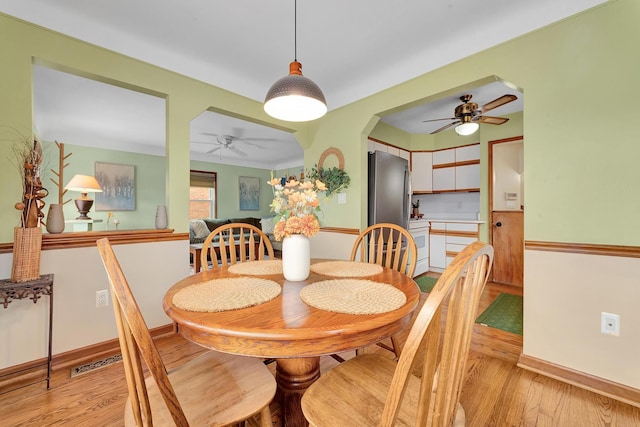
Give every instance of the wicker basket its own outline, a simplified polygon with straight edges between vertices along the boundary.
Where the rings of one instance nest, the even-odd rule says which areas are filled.
[[[38,279],[40,276],[40,262],[42,239],[42,229],[39,227],[31,227],[27,228],[19,227],[14,227],[14,234],[13,257],[11,276],[11,282],[23,282]]]

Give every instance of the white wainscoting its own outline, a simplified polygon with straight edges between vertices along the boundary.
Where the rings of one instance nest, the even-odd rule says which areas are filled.
[[[523,354],[640,390],[640,372],[638,365],[640,354],[640,258],[632,257],[534,250],[525,250],[524,311],[524,337]],[[620,314],[620,336],[601,334],[601,312]]]
[[[40,273],[54,273],[53,355],[117,338],[113,309],[109,297],[109,307],[95,308],[95,295],[97,290],[108,289],[108,280],[96,247],[48,250],[42,252]],[[162,299],[167,289],[174,283],[189,274],[188,240],[178,240],[146,243],[115,245],[114,250],[150,328],[172,323],[162,310]],[[0,369],[32,361],[47,356],[48,297],[44,297],[35,304],[29,299],[12,301],[7,309],[0,307],[0,357]],[[0,276],[10,277],[12,254],[1,254],[0,259]]]

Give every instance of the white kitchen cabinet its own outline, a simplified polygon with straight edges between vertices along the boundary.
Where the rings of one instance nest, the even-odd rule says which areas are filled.
[[[475,144],[468,146],[458,147],[450,149],[433,152],[433,182],[432,187],[434,192],[443,191],[477,191],[480,187],[480,144]]]
[[[455,158],[455,149],[451,149],[439,150],[433,152],[433,165],[447,164],[451,163],[455,163],[456,159]]]
[[[455,191],[456,187],[456,180],[455,167],[449,167],[443,168],[433,169],[433,191]]]
[[[442,269],[446,268],[446,237],[444,234],[440,234],[434,233],[433,229],[430,230],[429,241],[430,246],[429,251],[429,261],[431,269],[435,268]]]
[[[446,221],[431,222],[430,237],[430,269],[441,272],[445,269],[457,254],[470,244],[478,240],[478,223],[472,222],[450,222]]]
[[[459,147],[455,147],[455,161],[459,163],[460,162],[475,160],[480,160],[480,144],[475,144],[467,146]]]
[[[381,151],[387,153],[388,151],[388,146],[384,144],[382,144],[378,142],[374,142],[374,150],[377,151]]]
[[[410,161],[410,152],[395,146],[384,144],[368,138],[368,152],[380,151],[394,155],[405,159]]]
[[[432,152],[412,152],[411,157],[412,173],[411,171],[412,191],[415,192],[431,192],[433,188],[432,181],[433,181],[432,168]]]
[[[455,166],[455,190],[463,190],[480,189],[480,164],[471,164],[473,165]]]
[[[391,146],[387,146],[387,152],[397,157],[400,157],[400,149],[397,147]]]

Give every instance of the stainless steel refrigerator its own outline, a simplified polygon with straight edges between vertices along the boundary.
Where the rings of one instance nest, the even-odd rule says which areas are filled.
[[[409,164],[407,160],[394,155],[379,151],[368,153],[368,225],[386,222],[396,224],[408,229],[409,221],[411,196]]]

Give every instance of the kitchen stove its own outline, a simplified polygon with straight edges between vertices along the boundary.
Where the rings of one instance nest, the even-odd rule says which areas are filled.
[[[428,271],[429,267],[429,232],[430,224],[429,220],[423,219],[411,219],[409,222],[409,231],[413,238],[417,247],[417,254],[416,271],[415,269],[414,277],[419,275]]]

